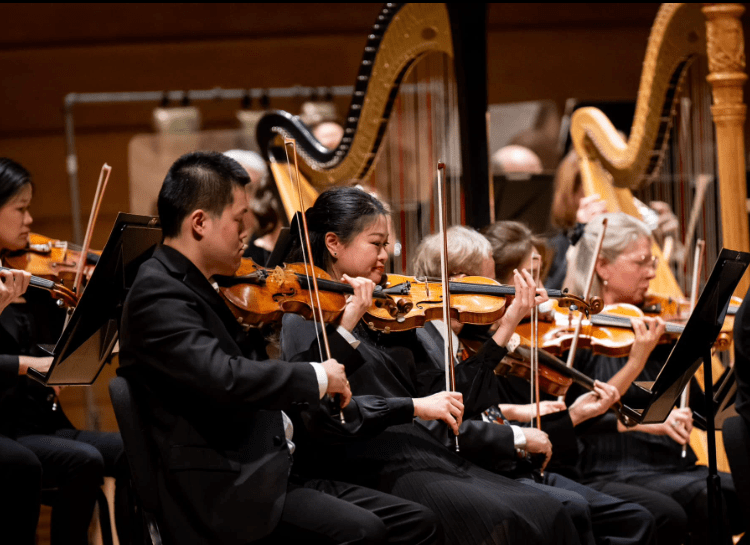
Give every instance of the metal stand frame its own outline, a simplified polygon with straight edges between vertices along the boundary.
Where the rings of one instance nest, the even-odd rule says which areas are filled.
[[[114,104],[144,102],[151,102],[157,105],[165,101],[174,103],[204,101],[216,101],[237,100],[249,103],[253,100],[262,100],[278,98],[289,98],[305,96],[315,97],[336,96],[352,96],[354,87],[348,86],[310,87],[293,86],[295,87],[255,89],[223,89],[218,87],[206,90],[157,91],[137,92],[87,93],[70,93],[65,96],[64,103],[66,150],[66,170],[68,174],[73,234],[73,241],[78,244],[83,243],[83,227],[81,219],[81,209],[78,176],[78,159],[75,139],[74,106],[88,104]]]

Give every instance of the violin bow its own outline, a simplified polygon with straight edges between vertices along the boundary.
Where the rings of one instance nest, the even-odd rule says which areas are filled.
[[[597,262],[602,247],[607,225],[607,218],[603,218],[601,231],[598,237],[586,281],[584,300],[589,299]],[[567,367],[573,367],[578,342],[583,322],[583,314],[582,312],[580,318],[577,323],[569,351],[568,358],[566,363]],[[558,400],[563,401],[563,396],[559,396]]]
[[[447,225],[446,199],[444,183],[445,163],[437,162],[437,183],[439,211],[439,229],[442,237],[441,254],[441,270],[443,297],[443,316],[446,327],[446,334],[444,338],[446,379],[446,391],[455,391],[455,354],[451,324],[450,303],[450,293],[448,263],[447,236],[446,223]],[[455,440],[455,447],[456,453],[460,450],[457,433]]]
[[[306,272],[309,270],[308,276],[312,278],[313,291],[310,295],[313,312],[313,319],[317,336],[319,335],[317,324],[319,319],[321,324],[318,344],[322,362],[323,358],[320,340],[322,336],[326,359],[331,359],[331,354],[320,297],[314,262],[309,235],[301,189],[296,142],[293,138],[283,138],[290,178],[295,180],[299,201],[301,221],[297,221],[300,237],[301,244],[304,264]],[[343,409],[339,413],[340,421],[345,424]],[[292,158],[294,166],[292,169]],[[316,317],[316,310],[319,315]]]
[[[694,255],[693,269],[690,302],[690,309],[691,315],[697,302],[699,287],[699,283],[703,254],[705,247],[705,240],[699,239],[696,243]],[[682,409],[687,407],[689,403],[689,390],[690,382],[688,382],[681,394],[679,407]],[[682,446],[681,457],[685,459],[687,451],[687,443]]]
[[[104,193],[106,189],[112,168],[105,162],[101,170],[94,198],[84,241],[76,272],[73,290],[79,298],[83,277],[83,272],[86,263],[94,228]]]
[[[538,326],[539,310],[535,303],[531,311],[531,325],[532,329],[531,350],[532,391],[531,398],[536,405],[536,423],[537,429],[541,430],[540,386],[539,385],[539,355]],[[532,253],[531,275],[538,286],[541,266],[541,257],[533,248]]]

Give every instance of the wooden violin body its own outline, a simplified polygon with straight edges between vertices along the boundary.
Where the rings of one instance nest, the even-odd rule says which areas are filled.
[[[250,259],[244,257],[235,277],[216,277],[220,293],[239,322],[248,327],[279,321],[286,312],[298,314],[312,320],[314,309],[319,303],[323,313],[323,319],[326,323],[338,321],[346,303],[346,296],[354,292],[350,285],[334,281],[324,270],[302,264],[291,264],[273,269],[266,269],[258,266]],[[385,308],[384,312],[389,315],[398,313],[396,305],[388,295],[375,296],[373,308]],[[309,275],[311,269],[316,276],[319,288],[319,297],[314,297]]]
[[[80,251],[73,250],[68,242],[52,239],[32,232],[29,237],[29,244],[26,249],[10,253],[2,259],[8,267],[26,271],[36,277],[43,278],[72,287],[73,285],[81,253]],[[87,281],[92,275],[100,252],[92,251],[88,253],[83,272],[84,277]]]
[[[635,335],[629,318],[643,318],[646,314],[637,307],[628,304],[606,305],[601,313],[588,320],[584,319],[584,324],[581,329],[579,348],[592,349],[595,353],[613,357],[627,357],[635,340]],[[581,315],[558,311],[558,307],[539,321],[538,336],[539,346],[559,357],[570,348],[576,325]],[[682,324],[667,322],[667,331],[658,342],[663,343],[674,342],[684,329]],[[530,334],[530,324],[523,323],[517,330],[522,335]],[[717,342],[717,348],[725,344]]]
[[[401,275],[387,275],[384,291],[395,297],[399,312],[395,315],[388,315],[384,310],[372,309],[363,317],[367,325],[373,329],[388,331],[401,331],[423,326],[428,321],[442,318],[443,290],[439,282]],[[515,288],[484,277],[473,276],[453,280],[449,282],[451,317],[461,323],[466,324],[484,325],[493,323],[504,315],[507,298],[515,296]],[[600,311],[602,307],[601,299],[593,298],[587,302],[575,295],[552,290],[547,293],[557,299],[559,306],[573,307],[587,313],[595,313]]]

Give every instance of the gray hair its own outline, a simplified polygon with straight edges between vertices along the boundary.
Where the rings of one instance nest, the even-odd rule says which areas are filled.
[[[266,163],[258,153],[247,150],[235,149],[233,150],[225,151],[224,155],[233,159],[243,166],[256,172],[263,176],[268,175],[268,169]]]
[[[478,275],[482,265],[483,260],[492,258],[492,247],[490,243],[483,235],[472,229],[462,226],[452,226],[447,230],[448,260],[449,275],[465,274],[470,275]],[[440,250],[442,243],[442,237],[437,233],[424,238],[417,248],[413,266],[415,276],[440,277]]]
[[[597,241],[602,229],[603,220],[607,218],[607,227],[600,255],[606,262],[611,263],[617,259],[633,242],[644,237],[650,237],[651,232],[645,223],[627,214],[621,212],[603,214],[595,218],[587,224],[583,235],[576,245],[570,248],[567,255],[568,269],[564,284],[573,294],[584,295],[586,277],[590,269]],[[602,292],[602,285],[601,280],[595,273],[592,285],[590,296],[599,296]]]

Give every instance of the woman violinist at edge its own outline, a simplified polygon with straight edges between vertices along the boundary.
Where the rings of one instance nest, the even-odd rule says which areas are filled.
[[[462,459],[431,437],[421,425],[406,424],[391,427],[373,439],[361,443],[342,445],[318,445],[315,453],[306,454],[317,459],[316,471],[325,466],[329,478],[336,478],[375,488],[428,506],[439,516],[449,544],[538,543],[578,543],[578,537],[570,517],[559,502],[533,489],[482,469]],[[370,294],[384,274],[388,240],[387,212],[383,204],[361,189],[341,187],[323,192],[306,214],[315,265],[325,270],[336,279],[367,284]],[[349,333],[350,345],[336,343],[360,354],[360,364],[345,370],[354,394],[390,397],[418,397],[414,359],[424,356],[414,332],[383,334],[369,330],[359,318],[341,324]],[[288,314],[283,321],[280,346],[286,359],[307,348],[315,335],[315,324]],[[302,261],[299,241],[295,241],[286,262]],[[533,301],[534,288],[525,286],[525,305]],[[341,361],[349,361],[349,354],[331,354]],[[365,300],[359,316],[363,316],[371,303]],[[519,290],[523,291],[524,283],[519,281]]]
[[[6,538],[22,545],[34,545],[40,502],[41,478],[41,465],[33,453],[10,438],[0,434],[0,482],[4,483],[0,500],[0,525],[4,530]],[[25,293],[31,276],[24,271],[12,270],[0,271],[0,315],[7,306]],[[18,376],[25,374],[26,368],[12,362],[0,361],[0,396],[18,380]]]
[[[587,430],[577,430],[583,445],[580,468],[587,482],[597,486],[602,483],[617,482],[632,484],[669,495],[681,505],[687,514],[688,526],[694,543],[705,543],[707,539],[707,467],[695,465],[696,457],[688,444],[692,423],[691,409],[674,408],[665,422],[625,428],[610,415],[603,415],[598,422]],[[591,294],[601,296],[605,304],[629,303],[636,306],[643,303],[650,281],[655,275],[656,259],[652,256],[650,230],[641,221],[622,213],[599,216],[587,225],[571,259],[565,285],[572,290],[581,289],[585,273],[590,267],[595,244],[602,227],[602,219],[607,218],[608,224],[600,255],[597,260]],[[628,357],[619,358],[593,354],[587,350],[578,350],[574,364],[580,371],[599,380],[616,380],[624,404],[632,406],[642,405],[639,399],[647,394],[631,384],[633,380],[654,381],[667,357],[672,346],[656,344],[664,333],[664,323],[658,318],[654,321],[633,320],[635,340]],[[736,534],[743,530],[744,523],[739,515],[736,495],[731,475],[721,473],[722,503],[726,520],[724,527]],[[693,401],[700,401],[703,396],[697,393],[691,396]],[[687,444],[687,457],[682,457],[682,446]],[[575,395],[575,389],[571,388],[568,395]]]
[[[656,518],[657,543],[661,545],[678,545],[684,542],[687,531],[687,517],[681,506],[669,496],[654,490],[616,481],[597,481],[588,483],[589,487],[609,495],[642,505]],[[499,221],[480,230],[491,244],[496,278],[509,278],[514,269],[531,262],[532,252],[536,251],[543,256],[548,253],[544,243],[523,223],[512,221]],[[562,418],[564,411],[541,418],[542,429],[548,432],[556,451],[549,468],[577,481],[583,481],[578,467],[579,455],[574,429],[576,425],[587,426],[583,419],[572,417]],[[500,395],[507,399],[506,403],[514,403],[519,405],[503,405],[499,406],[510,420],[528,421],[535,408],[522,410],[529,401],[529,383],[513,377],[502,377]],[[558,401],[545,400],[541,402],[542,416],[548,410],[553,410]],[[649,325],[656,325],[658,320],[648,319]],[[572,438],[573,448],[566,448]],[[552,397],[542,394],[542,399]],[[560,453],[565,453],[561,460]]]
[[[121,469],[123,446],[119,434],[76,430],[59,405],[56,389],[43,386],[25,377],[20,377],[13,386],[0,392],[0,434],[10,438],[35,455],[42,467],[42,488],[56,488],[51,524],[51,540],[53,544],[86,544],[97,491],[106,475],[117,475]],[[48,294],[40,290],[29,290],[22,300],[8,306],[0,316],[0,367],[17,369],[20,376],[29,366],[45,372],[53,359],[40,353],[39,344],[54,344],[62,330],[64,311],[58,308]],[[34,189],[28,171],[10,159],[0,157],[0,262],[6,253],[21,251],[27,247],[32,219],[29,211]],[[16,522],[10,522],[2,528],[13,528]]]

